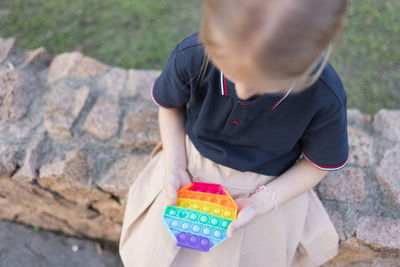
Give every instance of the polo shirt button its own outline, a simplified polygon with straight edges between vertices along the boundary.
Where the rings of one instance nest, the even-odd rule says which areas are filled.
[[[241,122],[238,120],[232,120],[232,123],[237,125],[238,124]]]
[[[245,103],[240,103],[241,106],[247,106],[249,104]]]

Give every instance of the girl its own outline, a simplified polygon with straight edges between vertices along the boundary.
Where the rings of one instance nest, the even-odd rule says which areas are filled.
[[[154,102],[159,106],[159,123],[162,142],[153,151],[151,160],[130,188],[124,218],[120,242],[120,255],[125,266],[219,266],[320,266],[338,253],[338,235],[323,206],[313,189],[329,171],[341,169],[347,164],[349,156],[347,131],[346,94],[340,79],[328,61],[334,41],[344,27],[346,0],[245,0],[205,0],[203,21],[200,31],[188,36],[175,47],[161,75],[157,78],[151,91]],[[210,182],[223,185],[238,204],[238,218],[231,223],[227,231],[230,238],[208,252],[202,252],[176,246],[162,223],[162,218],[166,205],[174,205],[177,200],[176,191],[194,181]]]

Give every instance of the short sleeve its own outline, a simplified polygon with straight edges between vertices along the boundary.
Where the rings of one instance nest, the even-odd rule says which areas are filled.
[[[347,110],[345,106],[343,106],[327,118],[321,121],[319,118],[317,123],[312,122],[306,130],[301,138],[302,148],[304,157],[308,160],[315,166],[320,169],[329,171],[330,170],[338,170],[346,166],[349,160],[349,150],[347,124]]]
[[[151,89],[151,96],[155,104],[161,107],[166,108],[176,108],[180,107],[185,106],[188,101],[190,97],[190,88],[189,84],[182,79],[182,76],[177,69],[177,64],[176,64],[178,52],[178,46],[176,46],[172,52],[169,58],[165,67],[158,78],[155,81]],[[180,66],[181,69],[185,66]]]

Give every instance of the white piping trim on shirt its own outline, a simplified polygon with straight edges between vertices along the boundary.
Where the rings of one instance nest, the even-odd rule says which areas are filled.
[[[322,167],[318,165],[315,163],[304,154],[304,152],[302,153],[305,158],[311,163],[318,168],[322,170],[332,171],[334,170],[338,170],[346,166],[350,158],[350,151],[349,151],[346,161],[343,163],[339,165],[341,166],[332,168],[326,167]]]
[[[296,81],[294,81],[290,88],[287,92],[282,99],[279,100],[279,102],[275,103],[272,109],[274,109],[287,97],[293,88],[296,83]]]
[[[220,71],[220,83],[221,91],[221,95],[224,95],[224,91],[223,80],[223,73],[224,72]]]
[[[154,97],[153,92],[154,87],[152,85],[150,92],[151,98],[156,105],[160,107],[160,104],[157,103]]]

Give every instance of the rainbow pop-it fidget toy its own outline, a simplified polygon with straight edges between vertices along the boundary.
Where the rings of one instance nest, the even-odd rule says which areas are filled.
[[[170,234],[176,245],[183,247],[204,251],[208,251],[222,242],[227,239],[226,230],[230,223],[237,218],[237,206],[235,202],[222,185],[209,183],[193,182],[193,183],[181,189],[177,193],[178,200],[175,205],[166,207],[163,218],[163,222]]]

